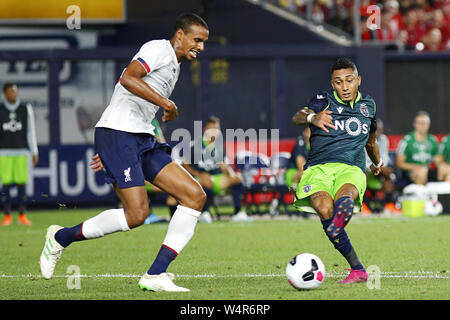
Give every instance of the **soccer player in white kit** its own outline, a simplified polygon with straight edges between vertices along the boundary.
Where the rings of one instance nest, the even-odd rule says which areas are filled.
[[[49,279],[53,276],[56,264],[65,248],[72,242],[97,238],[119,231],[127,231],[143,224],[149,212],[148,198],[145,185],[145,179],[177,199],[179,204],[169,224],[166,236],[154,262],[138,283],[141,289],[156,291],[190,291],[176,285],[172,282],[174,275],[166,272],[169,265],[186,245],[194,234],[194,230],[206,200],[206,195],[198,182],[170,157],[170,146],[157,142],[154,136],[154,127],[150,124],[159,108],[163,108],[162,122],[173,120],[178,116],[178,109],[174,102],[168,99],[177,81],[182,60],[194,60],[204,49],[204,44],[208,40],[209,30],[205,20],[194,14],[188,13],[180,16],[175,24],[174,33],[170,40],[155,40],[145,43],[122,74],[116,86],[110,102],[96,125],[95,136],[95,147],[99,157],[96,170],[104,167],[106,174],[106,182],[113,184],[115,192],[123,204],[123,208],[106,210],[76,226],[69,228],[53,225],[48,228],[44,247],[40,259],[41,272],[44,278]]]

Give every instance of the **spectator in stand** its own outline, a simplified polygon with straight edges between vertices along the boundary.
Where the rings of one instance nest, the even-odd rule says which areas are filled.
[[[372,40],[376,38],[375,34],[375,30],[370,29],[367,24],[368,18],[365,16],[361,16],[360,24],[361,36],[362,41],[367,41]]]
[[[372,23],[369,27],[368,24],[369,18],[366,16],[361,16],[361,26],[360,24],[361,32],[361,36],[363,41],[370,40],[376,40],[386,42],[391,42],[395,40],[397,31],[393,26],[391,22],[396,12],[393,11],[383,9],[381,15],[380,22],[374,21],[369,21]],[[362,8],[360,12],[364,12]],[[375,24],[380,23],[380,25]]]
[[[447,0],[441,6],[444,18],[443,19],[443,24],[445,27],[446,32],[444,32],[444,36],[446,37],[446,49],[449,50],[450,50],[450,1],[448,0]]]
[[[370,15],[369,8],[370,6],[379,4],[378,3],[378,1],[370,0],[361,0],[360,3],[360,8],[359,8],[361,17],[362,16],[368,16]],[[354,3],[351,3],[351,7],[347,7],[347,10],[352,10],[353,4]]]
[[[412,47],[416,47],[419,42],[421,42],[422,38],[426,33],[426,29],[418,23],[418,16],[416,8],[413,6],[406,11],[404,19],[405,29],[408,33],[408,38],[407,45]]]
[[[392,32],[394,37],[398,37],[397,36],[399,32],[403,27],[403,17],[399,10],[399,3],[395,0],[388,0],[384,2],[384,10],[386,14],[386,18],[388,19],[387,24],[389,28]]]
[[[448,0],[446,0],[442,3],[441,8],[442,9],[444,16],[444,23],[448,24],[446,25],[450,24],[450,1]]]
[[[428,29],[429,23],[431,16],[431,8],[428,3],[427,0],[415,0],[415,6],[417,14],[417,22],[420,28],[424,29]]]
[[[286,9],[290,11],[296,11],[295,1],[293,0],[279,0],[277,1],[279,6]]]
[[[318,0],[313,0],[311,16],[311,20],[315,22],[316,23],[321,24],[325,23],[328,18],[326,15],[326,10],[327,10],[326,6],[322,5]]]
[[[350,13],[348,8],[346,5],[346,0],[335,0],[331,9],[330,18],[328,22],[330,24],[337,27],[346,32],[350,32],[351,30]],[[363,19],[363,15],[361,18]]]
[[[448,49],[449,48],[450,32],[450,25],[449,21],[445,19],[444,14],[442,9],[438,8],[434,9],[431,15],[431,20],[430,22],[431,28],[437,28],[440,30],[442,39],[441,42],[441,46],[443,50]]]
[[[392,13],[388,11],[384,10],[383,11],[381,15],[381,28],[376,29],[376,34],[377,38],[379,41],[390,42],[394,41],[396,35],[390,24],[390,22],[392,18]]]
[[[450,0],[361,0],[359,9],[361,17],[359,26],[362,40],[366,41],[373,40],[391,43],[400,50],[434,51],[443,50],[450,50]],[[319,24],[330,24],[352,35],[354,29],[353,16],[353,0],[312,0],[311,15],[311,20]],[[308,0],[269,0],[274,4],[293,12],[306,16]],[[375,5],[381,8],[381,17],[376,21],[379,25],[373,28],[367,24],[369,18],[374,13],[370,7]]]
[[[426,51],[438,51],[445,50],[445,48],[443,45],[442,41],[442,37],[440,29],[435,27],[435,28],[430,29],[430,30],[423,38],[423,42],[425,46],[424,49]]]
[[[411,7],[412,3],[413,0],[399,0],[399,10],[403,17],[406,14],[407,10]]]
[[[400,51],[407,50],[414,50],[415,48],[415,47],[408,44],[408,34],[407,30],[403,29],[404,30],[400,30],[397,36],[397,42],[396,40],[397,47]]]

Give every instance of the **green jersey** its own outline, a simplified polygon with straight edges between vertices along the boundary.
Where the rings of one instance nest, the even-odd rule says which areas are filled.
[[[311,124],[310,151],[305,168],[315,165],[327,163],[343,163],[359,167],[364,173],[366,164],[365,155],[365,147],[370,132],[376,131],[376,106],[374,100],[369,96],[364,97],[358,92],[356,100],[348,103],[342,101],[336,93],[320,92],[307,104],[306,108],[312,109],[315,113],[325,110],[332,110],[332,115],[333,123],[336,129],[329,128],[329,133]]]
[[[158,121],[156,117],[152,120],[151,124],[155,127],[154,128],[155,138],[159,141],[161,140],[165,140],[162,130]]]
[[[406,156],[406,163],[418,164],[422,165],[426,165],[430,164],[433,160],[434,156],[438,155],[439,149],[439,144],[437,138],[431,134],[427,134],[426,140],[422,141],[417,141],[414,132],[410,132],[409,134],[405,135],[399,143],[397,150],[397,154],[401,154]]]
[[[424,141],[417,141],[415,136],[414,131],[404,136],[398,145],[397,149],[397,153],[406,156],[406,163],[410,163],[426,165],[430,164],[433,160],[434,156],[438,155],[439,149],[439,144],[435,136],[428,134]]]
[[[442,155],[447,163],[450,163],[450,135],[446,135],[442,140],[439,149],[439,154]]]

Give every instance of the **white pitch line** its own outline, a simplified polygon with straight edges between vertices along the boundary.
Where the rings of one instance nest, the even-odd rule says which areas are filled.
[[[450,272],[415,271],[409,271],[407,272],[381,272],[379,276],[381,278],[401,278],[408,279],[406,278],[417,279],[450,279],[450,275],[445,275]],[[285,277],[285,274],[233,274],[229,275],[207,274],[189,275],[177,274],[176,277],[183,278],[266,278]],[[100,274],[96,275],[79,275],[80,278],[139,278],[143,275],[125,274]],[[1,274],[0,278],[40,278],[43,276],[30,274],[24,275],[15,275]],[[336,278],[345,277],[347,274],[328,273],[325,277]],[[72,275],[55,275],[54,278],[63,278],[74,277],[73,273]]]

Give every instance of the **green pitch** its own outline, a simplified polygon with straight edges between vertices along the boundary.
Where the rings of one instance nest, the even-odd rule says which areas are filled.
[[[32,211],[28,215],[33,224],[30,228],[15,224],[0,229],[1,256],[0,263],[0,299],[24,300],[37,299],[73,299],[230,300],[389,299],[450,299],[450,257],[448,248],[450,243],[450,215],[423,218],[385,217],[354,217],[346,229],[365,267],[380,271],[379,277],[367,284],[342,285],[337,283],[348,273],[343,269],[348,267],[345,261],[332,246],[326,237],[317,218],[282,220],[260,220],[249,223],[231,223],[225,220],[207,224],[198,224],[195,236],[167,270],[177,275],[176,284],[191,289],[190,293],[158,293],[141,291],[137,285],[139,278],[149,267],[158,251],[167,229],[167,223],[145,225],[125,233],[116,233],[100,239],[75,243],[66,250],[56,268],[54,278],[50,280],[41,279],[38,262],[44,241],[45,230],[51,224],[72,226],[98,213],[102,209],[82,210],[63,209],[52,211]],[[284,274],[285,266],[292,257],[301,252],[309,252],[318,255],[326,266],[326,276],[323,285],[314,291],[296,291],[288,283]],[[168,209],[156,207],[156,214],[166,215]]]

